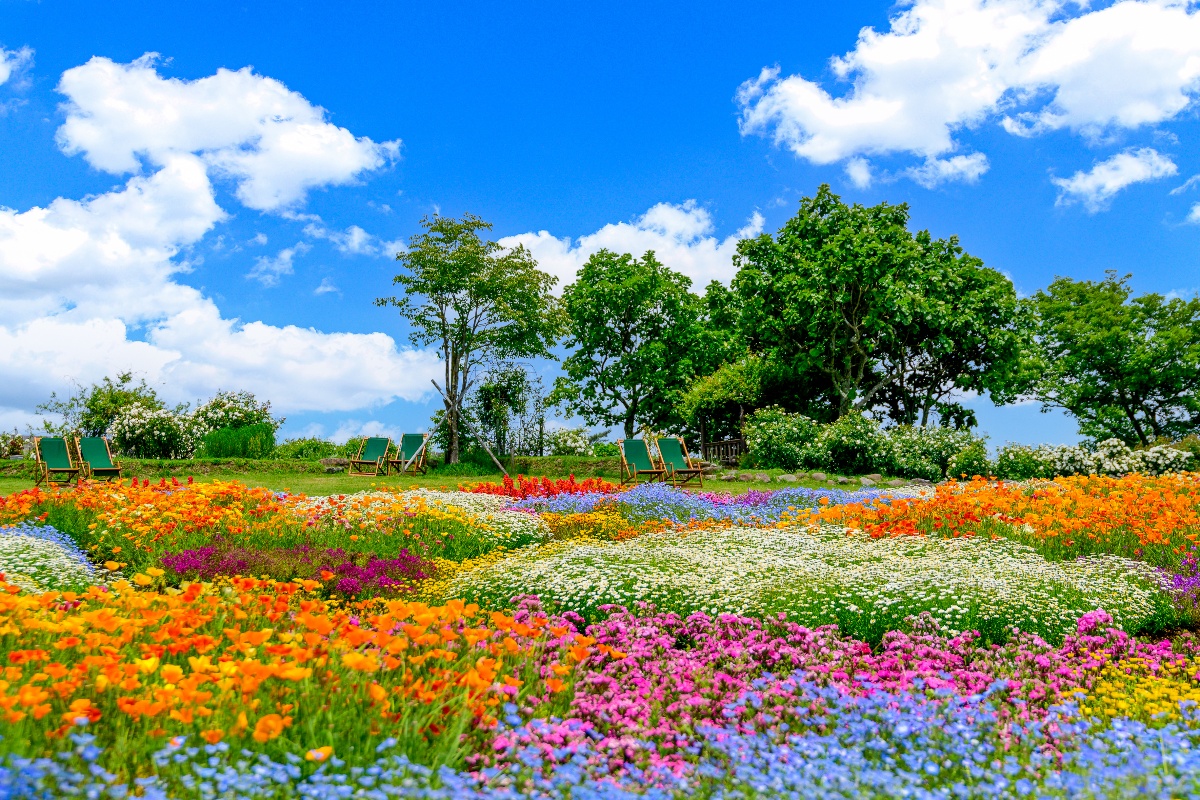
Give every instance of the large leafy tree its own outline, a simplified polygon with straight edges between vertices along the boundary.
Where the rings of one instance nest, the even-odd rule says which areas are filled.
[[[80,434],[87,436],[103,436],[119,413],[133,405],[141,405],[152,410],[161,409],[165,406],[142,377],[135,381],[133,372],[127,371],[118,374],[115,378],[106,376],[101,382],[87,387],[77,385],[74,393],[65,398],[60,398],[53,392],[47,402],[37,406],[38,411],[57,415],[62,418],[62,424],[57,424],[44,419],[43,424],[47,432],[59,435]]]
[[[1015,294],[1009,281],[963,251],[956,238],[934,240],[926,231],[911,234],[907,205],[846,205],[823,184],[814,197],[802,199],[799,210],[774,237],[767,234],[739,243],[733,289],[739,300],[741,336],[750,350],[764,355],[763,402],[780,404],[817,418],[836,419],[849,412],[882,408],[898,421],[927,423],[935,409],[957,412],[947,400],[955,391],[1000,388],[1004,383],[991,379],[1019,355]]]
[[[690,292],[690,280],[662,265],[650,251],[641,258],[602,250],[592,255],[577,275],[576,281],[564,290],[563,302],[568,322],[568,347],[574,351],[563,361],[564,375],[557,380],[551,399],[592,424],[621,425],[627,438],[633,436],[640,425],[666,429],[679,425],[675,405],[696,373],[701,310],[700,299]]]
[[[556,279],[539,270],[531,254],[522,247],[507,249],[481,235],[491,229],[492,225],[469,213],[460,219],[436,215],[422,219],[423,232],[411,237],[406,251],[396,255],[403,270],[392,281],[405,292],[400,296],[377,298],[376,305],[395,306],[411,327],[410,341],[419,346],[435,345],[444,364],[443,396],[448,437],[447,463],[458,462],[460,446],[459,430],[463,404],[483,367],[507,359],[546,356],[562,330],[561,312],[550,290]]]
[[[1057,278],[1049,287],[1030,298],[1031,324],[1037,347],[1025,387],[1047,407],[1061,407],[1078,420],[1082,434],[1097,439],[1118,438],[1131,445],[1148,444],[1160,437],[1177,439],[1200,430],[1200,299],[1167,299],[1155,293],[1132,298],[1127,275],[1120,278],[1112,271],[1100,282]]]

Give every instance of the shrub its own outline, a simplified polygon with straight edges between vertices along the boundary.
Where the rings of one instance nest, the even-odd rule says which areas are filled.
[[[952,462],[966,451],[978,445],[986,462],[986,450],[981,439],[968,431],[939,427],[897,426],[886,431],[892,445],[896,474],[908,478],[923,478],[934,482],[960,473],[951,468]],[[979,464],[977,455],[972,463]]]
[[[270,456],[275,447],[274,436],[275,427],[270,422],[241,427],[226,427],[208,433],[203,437],[201,449],[204,456],[215,458],[239,458],[262,459]]]
[[[1049,478],[1054,476],[1054,463],[1044,447],[1032,448],[1028,446],[1009,443],[998,451],[994,467],[995,476],[1008,480],[1026,480],[1034,478]]]
[[[125,408],[114,420],[108,432],[119,452],[130,457],[154,459],[178,459],[191,457],[195,449],[196,441],[190,418],[166,409],[155,409],[138,404]]]
[[[552,431],[546,434],[545,439],[546,448],[550,455],[560,456],[575,455],[594,455],[593,446],[584,428],[572,428]]]
[[[620,449],[615,443],[607,442],[600,442],[593,445],[591,455],[605,458],[618,457],[620,453]]]
[[[895,458],[892,445],[887,434],[876,420],[867,417],[859,412],[849,412],[833,423],[822,428],[817,439],[817,445],[824,456],[824,466],[832,470],[849,474],[856,474],[893,472],[895,468]]]
[[[282,459],[309,460],[317,460],[335,456],[338,452],[338,446],[331,442],[318,438],[311,437],[305,438],[290,439],[276,445],[273,456]]]
[[[990,476],[994,471],[994,466],[988,457],[986,446],[982,440],[976,439],[971,443],[951,458],[947,471],[949,477],[957,479],[963,477],[970,478],[974,476]]]
[[[788,413],[776,406],[770,406],[756,411],[746,418],[744,429],[749,454],[755,466],[790,470],[824,467],[824,455],[817,445],[820,428],[814,420],[801,414]]]
[[[226,428],[240,428],[258,425],[270,425],[273,433],[283,422],[283,418],[275,419],[270,415],[270,402],[259,403],[251,392],[226,392],[220,391],[210,400],[201,406],[191,415],[192,423],[197,429],[197,439],[210,432]]]

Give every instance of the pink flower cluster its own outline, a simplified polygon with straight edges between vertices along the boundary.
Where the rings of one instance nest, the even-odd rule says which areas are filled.
[[[743,731],[776,729],[805,701],[800,684],[832,687],[849,694],[888,692],[981,694],[999,680],[1008,684],[1000,699],[1000,718],[1016,722],[1043,717],[1049,708],[1071,699],[1073,690],[1090,687],[1098,669],[1107,663],[1137,656],[1152,666],[1181,661],[1200,653],[1200,643],[1189,638],[1156,644],[1140,641],[1111,626],[1112,617],[1102,610],[1089,613],[1078,621],[1077,632],[1057,648],[1028,633],[1002,645],[984,645],[974,632],[946,638],[928,615],[910,619],[909,631],[888,633],[877,652],[864,642],[842,637],[835,626],[808,629],[781,619],[765,620],[734,616],[656,614],[651,606],[635,610],[612,609],[609,617],[586,631],[599,643],[625,654],[623,658],[597,654],[585,660],[566,719],[534,722],[502,731],[495,742],[496,760],[503,761],[532,745],[550,759],[570,757],[590,738],[591,759],[607,758],[606,769],[618,774],[632,765],[681,775],[687,768],[686,754],[696,746],[696,731],[709,726],[732,726]],[[537,602],[529,598],[524,607],[534,612]]]

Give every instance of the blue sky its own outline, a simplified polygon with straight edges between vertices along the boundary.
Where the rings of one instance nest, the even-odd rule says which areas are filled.
[[[435,406],[425,388],[438,369],[429,353],[413,352],[398,318],[370,301],[390,291],[395,245],[414,233],[423,214],[472,212],[494,222],[496,235],[529,245],[542,264],[565,281],[596,247],[655,251],[698,284],[733,276],[729,258],[739,236],[778,228],[822,181],[853,202],[909,202],[914,227],[960,237],[964,247],[1032,293],[1058,275],[1097,279],[1108,269],[1132,273],[1135,290],[1192,295],[1200,286],[1200,194],[1197,101],[1200,91],[1200,5],[1166,0],[1078,5],[1023,0],[918,0],[914,3],[580,4],[121,4],[0,1],[0,427],[25,426],[47,394],[130,367],[142,372],[172,401],[196,400],[221,389],[252,389],[289,417],[284,433],[333,435],[421,428]],[[1072,441],[1071,421],[1030,406],[997,408],[974,401],[992,441]]]

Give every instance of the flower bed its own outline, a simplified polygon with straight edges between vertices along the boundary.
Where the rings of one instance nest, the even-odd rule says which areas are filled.
[[[941,485],[934,491],[776,491],[733,495],[646,485],[623,490],[597,482],[519,481],[456,492],[380,489],[316,499],[225,483],[143,482],[20,492],[0,504],[0,796],[291,797],[519,797],[1200,796],[1200,642],[1191,634],[1200,588],[1196,543],[1200,478],[1184,475]]]

